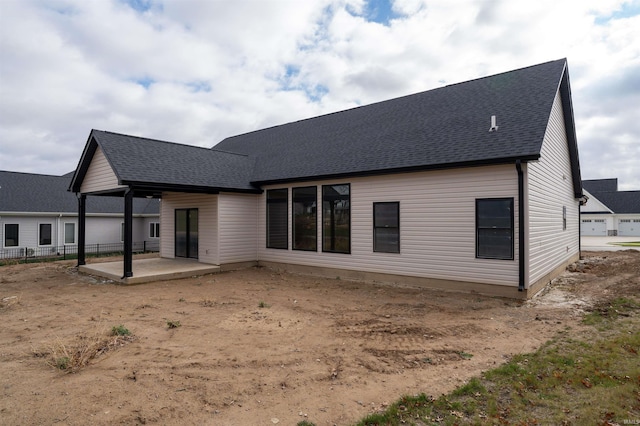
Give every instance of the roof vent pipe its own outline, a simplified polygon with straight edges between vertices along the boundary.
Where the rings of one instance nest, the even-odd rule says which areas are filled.
[[[497,122],[496,117],[497,116],[493,115],[491,117],[491,126],[489,130],[489,132],[493,132],[498,130]]]

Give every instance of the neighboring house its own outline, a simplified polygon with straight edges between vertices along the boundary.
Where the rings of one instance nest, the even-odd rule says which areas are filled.
[[[78,244],[78,198],[67,190],[74,173],[58,176],[4,171],[0,171],[0,258],[25,255],[25,248],[30,255],[43,255],[57,253],[63,250],[65,246],[74,246]],[[92,197],[91,202],[87,203],[86,226],[86,244],[106,244],[122,242],[123,207],[121,198],[111,197]],[[159,201],[151,199],[137,199],[134,208],[134,241],[141,241],[159,240]]]
[[[582,182],[585,193],[588,197],[586,205],[581,206],[581,235],[590,236],[640,236],[640,191],[618,191],[618,182],[616,177],[609,179],[586,180]]]
[[[336,277],[382,280],[516,297],[530,297],[579,256],[579,204],[583,198],[567,62],[559,60],[228,138],[208,149],[95,130],[91,131],[70,187],[83,201],[94,194],[120,195],[128,206],[135,197],[161,197],[161,257],[186,257],[225,268],[259,264]],[[124,278],[133,276],[130,254],[125,253]]]

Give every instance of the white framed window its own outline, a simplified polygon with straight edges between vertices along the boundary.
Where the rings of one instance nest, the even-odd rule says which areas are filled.
[[[76,240],[75,229],[75,223],[71,222],[66,222],[68,223],[64,223],[64,244],[75,244]]]
[[[149,237],[152,238],[159,238],[160,236],[160,223],[156,222],[153,222],[149,223]]]
[[[50,246],[52,243],[52,224],[48,223],[40,223],[39,226],[39,246]]]
[[[4,224],[4,247],[17,247],[19,244],[19,224]]]

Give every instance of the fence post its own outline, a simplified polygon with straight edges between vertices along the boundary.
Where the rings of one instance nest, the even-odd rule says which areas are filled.
[[[146,253],[147,252],[146,245],[146,240],[144,240],[143,243],[143,253]]]
[[[63,260],[66,260],[66,245],[63,245]]]
[[[99,252],[100,254],[99,249],[99,244],[96,244],[96,257],[99,257]]]
[[[24,262],[27,263],[28,259],[28,247],[25,247],[24,250],[25,259]]]

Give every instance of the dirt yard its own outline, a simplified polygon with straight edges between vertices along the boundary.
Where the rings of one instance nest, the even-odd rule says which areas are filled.
[[[640,294],[640,252],[631,250],[622,252],[590,253],[532,301],[522,302],[474,295],[426,290],[395,284],[366,283],[292,275],[262,268],[126,287],[78,274],[71,262],[0,266],[0,375],[1,379],[0,424],[79,425],[136,424],[293,425],[304,419],[319,425],[345,425],[384,407],[403,394],[425,393],[439,397],[480,372],[502,363],[514,354],[534,350],[559,331],[569,329],[579,334],[581,313],[599,301],[616,296]],[[72,352],[99,336],[106,336],[120,324],[134,335],[128,339],[115,339],[84,367],[70,373],[51,367],[63,347]]]

